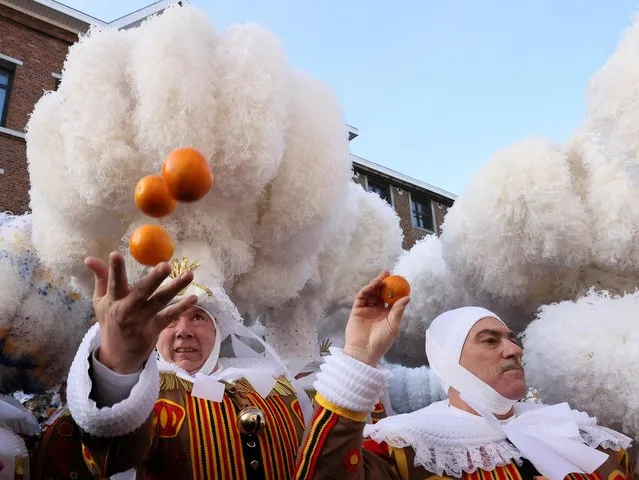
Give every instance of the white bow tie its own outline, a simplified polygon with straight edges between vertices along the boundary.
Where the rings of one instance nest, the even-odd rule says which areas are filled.
[[[494,428],[504,433],[512,444],[536,467],[540,474],[551,480],[562,480],[572,473],[583,473],[590,474],[597,470],[608,459],[608,455],[585,444],[580,434],[577,423],[568,404],[564,403],[543,407],[525,412],[508,422],[500,423],[492,413],[464,398],[467,403],[474,409]]]

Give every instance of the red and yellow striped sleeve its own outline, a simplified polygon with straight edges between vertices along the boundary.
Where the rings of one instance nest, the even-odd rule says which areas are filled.
[[[318,393],[315,398],[317,407],[312,421],[306,429],[302,443],[298,453],[294,478],[298,480],[305,480],[325,478],[338,478],[346,480],[402,480],[397,473],[397,466],[392,464],[392,456],[383,456],[374,451],[363,448],[363,431],[367,415],[364,413],[351,411],[334,404]]]

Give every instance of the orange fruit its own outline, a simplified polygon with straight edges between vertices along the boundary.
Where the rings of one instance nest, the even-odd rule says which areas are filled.
[[[382,280],[382,285],[380,289],[380,296],[386,304],[392,305],[401,298],[410,295],[410,286],[408,282],[404,277],[397,275],[391,275]]]
[[[167,262],[172,258],[174,251],[174,246],[170,235],[159,225],[146,224],[137,228],[132,234],[129,241],[129,250],[134,259],[143,265],[154,266],[162,262]]]
[[[174,150],[165,159],[162,166],[162,175],[169,191],[172,197],[181,202],[193,202],[199,200],[205,196],[211,188],[213,183],[213,177],[208,164],[204,156],[198,151],[192,148],[182,148]]]
[[[177,203],[175,199],[171,196],[162,176],[160,175],[149,175],[140,179],[136,185],[134,193],[135,203],[142,212],[152,217],[159,218],[170,214],[176,207]]]

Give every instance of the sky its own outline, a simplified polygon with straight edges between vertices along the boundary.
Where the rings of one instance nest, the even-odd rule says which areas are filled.
[[[191,0],[191,4],[206,11],[219,30],[234,23],[257,22],[279,35],[292,64],[329,84],[340,99],[347,122],[359,129],[359,137],[351,142],[351,153],[459,195],[471,178],[495,152],[529,135],[538,135],[563,143],[578,126],[584,112],[589,79],[611,55],[639,5],[638,0],[529,0],[521,3],[508,0],[398,0],[393,4],[388,0]],[[61,2],[107,22],[149,4],[152,0],[65,0]]]

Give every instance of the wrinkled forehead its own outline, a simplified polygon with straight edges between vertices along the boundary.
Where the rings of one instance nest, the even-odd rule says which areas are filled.
[[[484,317],[476,322],[469,331],[465,339],[463,348],[465,348],[468,344],[473,342],[483,335],[508,336],[506,337],[514,336],[514,333],[501,321],[493,317]]]

